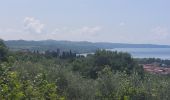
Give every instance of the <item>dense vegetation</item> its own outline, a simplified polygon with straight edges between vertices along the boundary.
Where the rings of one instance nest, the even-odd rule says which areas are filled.
[[[1,40],[0,42],[0,100],[168,100],[170,97],[170,79],[168,76],[154,75],[144,72],[142,66],[139,66],[137,62],[132,58],[130,54],[126,53],[118,52],[105,51],[105,50],[99,51],[101,50],[96,51],[94,55],[88,55],[87,57],[79,56],[75,56],[74,53],[66,52],[60,56],[53,52],[48,52],[44,54],[40,54],[39,52],[9,52],[7,48]]]

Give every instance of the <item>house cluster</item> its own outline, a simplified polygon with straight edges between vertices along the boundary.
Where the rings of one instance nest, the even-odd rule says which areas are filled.
[[[165,75],[170,74],[170,67],[169,67],[164,64],[143,64],[143,67],[145,71],[150,73],[157,74],[161,74]]]

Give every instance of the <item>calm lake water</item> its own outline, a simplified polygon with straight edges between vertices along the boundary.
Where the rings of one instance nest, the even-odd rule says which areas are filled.
[[[131,57],[138,58],[157,58],[166,59],[170,59],[170,48],[116,48],[114,49],[108,49],[106,50],[116,51],[127,52],[131,54],[133,56]]]

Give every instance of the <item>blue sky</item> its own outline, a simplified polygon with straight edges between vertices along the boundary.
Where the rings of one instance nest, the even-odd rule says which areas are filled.
[[[0,38],[7,40],[16,40],[20,39],[29,40],[43,40],[48,39],[61,40],[84,41],[99,42],[134,43],[164,44],[170,44],[170,0],[0,0],[0,34]]]

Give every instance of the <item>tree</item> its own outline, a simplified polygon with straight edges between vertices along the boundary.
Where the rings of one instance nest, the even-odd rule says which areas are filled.
[[[0,61],[6,61],[7,59],[7,54],[8,50],[3,41],[4,40],[0,40]]]

